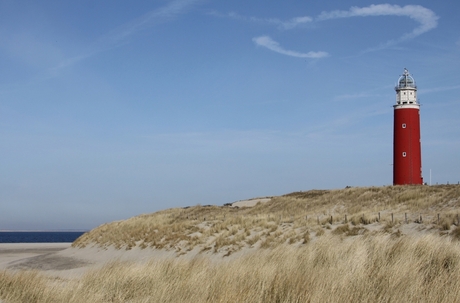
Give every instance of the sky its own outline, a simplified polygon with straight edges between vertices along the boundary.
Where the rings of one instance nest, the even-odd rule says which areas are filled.
[[[460,2],[427,0],[414,2],[254,0],[52,1],[0,0],[0,230],[91,229],[104,223],[175,207],[228,203],[250,198],[279,195],[301,190],[392,185],[394,85],[406,67],[416,81],[421,105],[422,163],[424,181],[433,184],[460,182],[460,17]]]

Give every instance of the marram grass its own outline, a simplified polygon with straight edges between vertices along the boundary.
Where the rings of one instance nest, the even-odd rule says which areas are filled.
[[[332,235],[324,236],[299,248],[291,245],[282,245],[270,250],[258,250],[237,259],[216,261],[203,255],[190,259],[153,260],[147,264],[129,263],[111,263],[100,269],[89,272],[79,280],[57,281],[33,272],[0,273],[0,297],[7,302],[134,302],[233,302],[424,302],[457,302],[460,295],[460,243],[449,238],[432,235],[417,237],[396,237],[386,234],[370,236],[342,237]]]

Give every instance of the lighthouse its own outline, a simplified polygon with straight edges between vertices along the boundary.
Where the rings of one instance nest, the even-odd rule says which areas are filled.
[[[414,79],[405,68],[403,75],[401,75],[395,88],[396,94],[396,103],[394,106],[394,139],[393,162],[393,185],[408,185],[423,184],[421,160],[420,112],[420,106],[417,100],[417,87]]]

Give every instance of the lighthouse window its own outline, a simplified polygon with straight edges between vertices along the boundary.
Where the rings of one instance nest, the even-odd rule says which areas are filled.
[[[403,152],[402,155],[404,157],[406,157],[406,152]]]
[[[402,125],[402,128],[406,128],[406,124],[404,122]]]

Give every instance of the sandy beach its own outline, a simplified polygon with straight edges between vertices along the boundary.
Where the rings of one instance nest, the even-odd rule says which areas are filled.
[[[19,269],[23,268],[38,269],[44,268],[40,265],[44,259],[55,254],[55,253],[66,249],[70,247],[71,243],[0,243],[0,269]]]
[[[146,262],[152,259],[162,259],[175,257],[175,253],[171,251],[135,248],[131,250],[108,248],[93,247],[79,248],[72,248],[70,243],[0,243],[0,270],[37,270],[46,275],[68,279],[78,278],[91,269],[95,269],[108,263],[116,261],[139,262]],[[191,255],[194,255],[192,251]]]
[[[53,276],[59,276],[65,278],[71,278],[79,276],[95,264],[87,258],[76,258],[71,255],[71,243],[0,243],[0,270],[38,270],[43,273]]]

